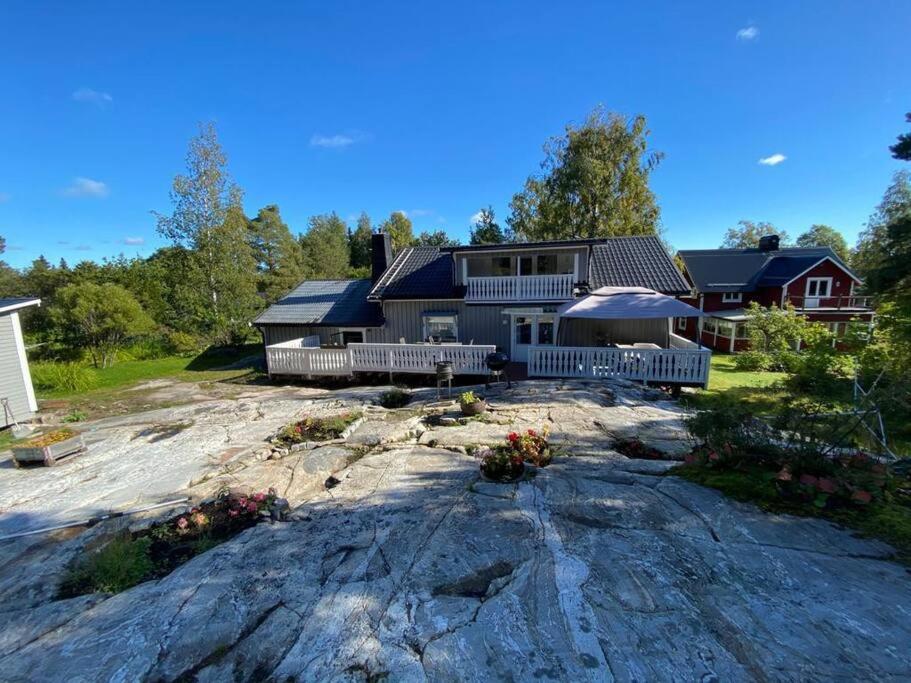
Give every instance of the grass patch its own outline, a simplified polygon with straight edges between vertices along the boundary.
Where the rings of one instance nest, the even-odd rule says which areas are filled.
[[[71,571],[62,584],[60,590],[61,597],[69,597],[94,592],[117,593],[136,585],[153,573],[155,566],[149,554],[152,542],[150,538],[135,539],[128,535],[116,538],[102,549],[90,556]]]
[[[143,360],[132,360],[119,362],[108,368],[100,369],[82,365],[77,374],[91,378],[78,388],[73,388],[62,381],[60,385],[52,386],[50,382],[36,385],[38,397],[45,399],[61,399],[74,397],[87,398],[108,393],[112,390],[124,389],[144,381],[167,378],[193,382],[208,381],[222,381],[244,377],[256,373],[262,350],[261,344],[209,350],[193,358],[174,356]],[[45,373],[51,375],[57,363],[41,363]],[[69,364],[58,364],[67,367],[65,371],[61,368],[58,374],[73,375],[74,371]]]
[[[707,389],[684,395],[681,400],[696,409],[706,409],[722,403],[734,401],[747,403],[755,412],[772,411],[790,392],[783,384],[788,374],[780,372],[746,371],[737,370],[732,355],[721,355],[716,353],[712,355],[709,379],[709,385]]]
[[[669,475],[678,476],[692,482],[721,491],[735,500],[752,503],[769,512],[824,519],[854,530],[866,537],[880,539],[896,549],[896,560],[911,567],[911,496],[897,491],[890,499],[864,507],[850,508],[819,508],[811,504],[782,499],[766,469],[757,466],[734,470],[716,470],[693,465],[683,465],[668,471]]]

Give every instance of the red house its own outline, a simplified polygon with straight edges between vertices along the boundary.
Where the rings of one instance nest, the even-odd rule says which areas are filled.
[[[682,297],[694,306],[710,314],[702,318],[680,319],[674,321],[675,332],[716,350],[733,352],[746,349],[749,343],[745,323],[747,319],[745,308],[754,301],[764,306],[791,304],[809,320],[822,322],[839,337],[845,335],[850,321],[858,320],[871,325],[874,313],[870,306],[871,297],[854,294],[862,282],[829,247],[797,248],[779,248],[779,237],[773,235],[762,238],[759,248],[738,249],[685,250],[678,252],[684,264],[684,274],[694,290],[690,297]]]

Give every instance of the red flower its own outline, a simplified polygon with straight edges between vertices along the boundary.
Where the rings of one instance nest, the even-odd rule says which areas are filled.
[[[868,491],[862,490],[857,490],[852,493],[851,499],[855,501],[864,504],[869,504],[872,500],[872,495]]]
[[[528,429],[527,432],[528,435],[533,437],[537,435],[536,434],[535,430],[531,429]]]
[[[507,440],[514,443],[514,442],[518,441],[519,437],[518,433],[512,432],[507,435]]]
[[[817,486],[820,491],[827,493],[835,493],[837,486],[835,481],[829,478],[822,478],[822,477],[818,479]]]
[[[720,456],[715,452],[710,452],[708,457],[710,461],[716,461],[720,459]]]

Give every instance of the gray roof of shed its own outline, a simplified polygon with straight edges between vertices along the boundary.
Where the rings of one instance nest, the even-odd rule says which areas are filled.
[[[6,298],[0,298],[0,313],[4,313],[35,305],[40,305],[41,299],[36,297],[10,297]]]
[[[290,325],[373,327],[383,325],[383,319],[380,306],[367,300],[367,295],[373,285],[369,279],[358,280],[323,280],[305,281],[258,316],[254,321],[255,325],[281,324]]]
[[[630,236],[610,238],[592,246],[592,255],[590,267],[590,285],[594,289],[604,286],[625,287],[644,287],[668,294],[680,294],[690,292],[690,287],[657,236]]]
[[[702,292],[724,292],[729,291],[752,292],[758,287],[777,287],[783,285],[826,258],[830,258],[855,278],[860,281],[829,247],[798,248],[794,247],[762,252],[758,248],[738,249],[683,250],[679,253],[697,289]]]

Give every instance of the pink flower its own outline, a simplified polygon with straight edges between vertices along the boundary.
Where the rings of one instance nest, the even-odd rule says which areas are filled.
[[[817,482],[817,477],[809,474],[802,474],[799,479],[800,484],[811,486],[815,486]]]
[[[239,511],[235,509],[231,509],[230,511],[229,509],[229,516],[233,517],[237,517],[239,513]]]
[[[869,504],[872,500],[872,495],[868,491],[862,490],[857,490],[852,493],[851,500],[864,504]]]
[[[177,527],[180,529],[185,529],[189,526],[188,520],[184,517],[180,517],[177,521]]]
[[[253,495],[253,500],[257,502],[262,502],[265,500],[265,496],[266,495],[261,492],[257,493]]]
[[[528,435],[533,437],[536,436],[536,431],[532,429],[528,429],[527,432]]]
[[[238,503],[240,507],[244,507],[246,506],[248,502],[246,497],[241,497],[238,502]]]
[[[247,510],[249,513],[253,513],[257,512],[258,508],[255,502],[251,501],[247,504]]]

